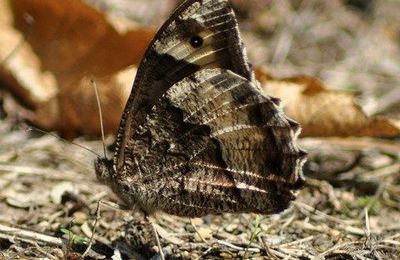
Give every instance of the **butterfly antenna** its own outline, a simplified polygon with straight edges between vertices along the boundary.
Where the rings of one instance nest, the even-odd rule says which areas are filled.
[[[24,130],[29,131],[34,131],[39,132],[43,134],[49,135],[56,138],[57,139],[62,141],[68,143],[72,144],[86,150],[90,152],[98,157],[100,157],[100,155],[94,151],[78,143],[76,143],[72,141],[67,140],[54,134],[43,130],[33,126],[29,126]]]
[[[106,153],[105,139],[104,128],[103,122],[102,111],[99,94],[98,91],[97,85],[94,79],[91,78],[90,80],[92,85],[94,89],[97,102],[99,115],[101,131],[103,148],[104,156],[106,158],[107,158]]]

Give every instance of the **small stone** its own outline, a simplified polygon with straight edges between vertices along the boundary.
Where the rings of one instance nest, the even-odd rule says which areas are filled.
[[[49,226],[49,222],[46,221],[42,221],[37,224],[38,227],[47,228]]]
[[[72,216],[74,220],[74,224],[75,223],[79,225],[82,225],[87,219],[87,215],[84,213],[80,211],[75,211],[77,212],[74,212]]]
[[[195,239],[197,242],[201,242],[203,241],[202,238],[205,240],[211,239],[212,237],[212,230],[208,228],[200,228],[199,227],[198,232],[195,233]]]
[[[61,224],[62,223],[54,222],[56,223],[52,223],[51,226],[51,230],[54,231],[58,230],[60,228]]]
[[[62,196],[67,192],[74,193],[75,191],[75,189],[72,183],[70,182],[63,182],[53,187],[50,194],[51,201],[55,204],[61,204],[62,200]]]
[[[230,233],[231,233],[236,230],[237,230],[238,226],[239,225],[232,223],[234,224],[229,224],[226,226],[225,227],[225,231],[226,231]]]
[[[191,258],[190,257],[190,253],[188,251],[185,251],[181,252],[181,254],[182,258],[187,259]]]
[[[220,255],[221,258],[224,259],[233,259],[233,255],[227,252],[221,252]]]
[[[79,234],[80,232],[80,227],[73,225],[75,226],[70,227],[69,231],[70,230],[73,234]]]
[[[330,233],[331,237],[335,238],[333,237],[339,237],[341,234],[341,232],[337,230],[333,229],[331,229],[329,233]]]
[[[203,224],[204,222],[203,218],[195,218],[191,219],[192,224],[196,226],[199,226]]]
[[[52,251],[52,255],[56,257],[58,259],[65,259],[65,256],[63,250],[59,248],[54,248]]]

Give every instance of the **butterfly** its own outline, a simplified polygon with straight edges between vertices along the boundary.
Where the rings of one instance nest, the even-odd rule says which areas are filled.
[[[247,59],[234,12],[228,0],[186,0],[178,7],[160,29],[149,46],[138,69],[134,84],[122,116],[116,140],[114,159],[98,158],[95,162],[96,175],[101,182],[108,185],[128,206],[137,207],[146,214],[152,214],[158,211],[180,216],[197,217],[209,214],[236,213],[250,213],[271,214],[284,211],[295,198],[296,191],[305,184],[301,169],[307,155],[295,143],[300,130],[299,124],[285,116],[279,107],[279,99],[267,96],[261,92],[261,88]]]

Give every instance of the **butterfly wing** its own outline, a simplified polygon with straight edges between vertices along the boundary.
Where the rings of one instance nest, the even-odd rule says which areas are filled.
[[[138,70],[131,93],[123,114],[118,132],[114,160],[117,172],[121,171],[131,155],[131,151],[135,149],[130,141],[134,132],[144,121],[146,116],[155,103],[172,85],[189,75],[206,68],[223,68],[228,69],[250,81],[254,81],[253,73],[247,62],[243,45],[240,39],[238,27],[234,13],[227,0],[188,0],[178,7],[168,20],[161,28],[150,45]]]
[[[153,107],[142,124],[136,132],[133,144],[138,149],[132,152],[131,162],[123,173],[122,183],[136,191],[135,200],[143,210],[150,212],[160,209],[168,213],[183,216],[198,216],[228,212],[254,212],[268,214],[279,212],[286,208],[294,196],[292,191],[298,188],[303,182],[301,168],[305,154],[294,143],[299,130],[298,124],[286,118],[270,97],[262,95],[254,83],[228,70],[220,69],[206,69],[197,72],[175,84],[163,95]],[[132,176],[131,172],[140,173]]]

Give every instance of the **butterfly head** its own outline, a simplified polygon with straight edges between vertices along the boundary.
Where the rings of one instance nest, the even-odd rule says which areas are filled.
[[[112,180],[115,172],[113,166],[113,161],[109,159],[100,157],[98,157],[94,162],[95,170],[97,178],[99,181],[105,184],[109,184]]]

